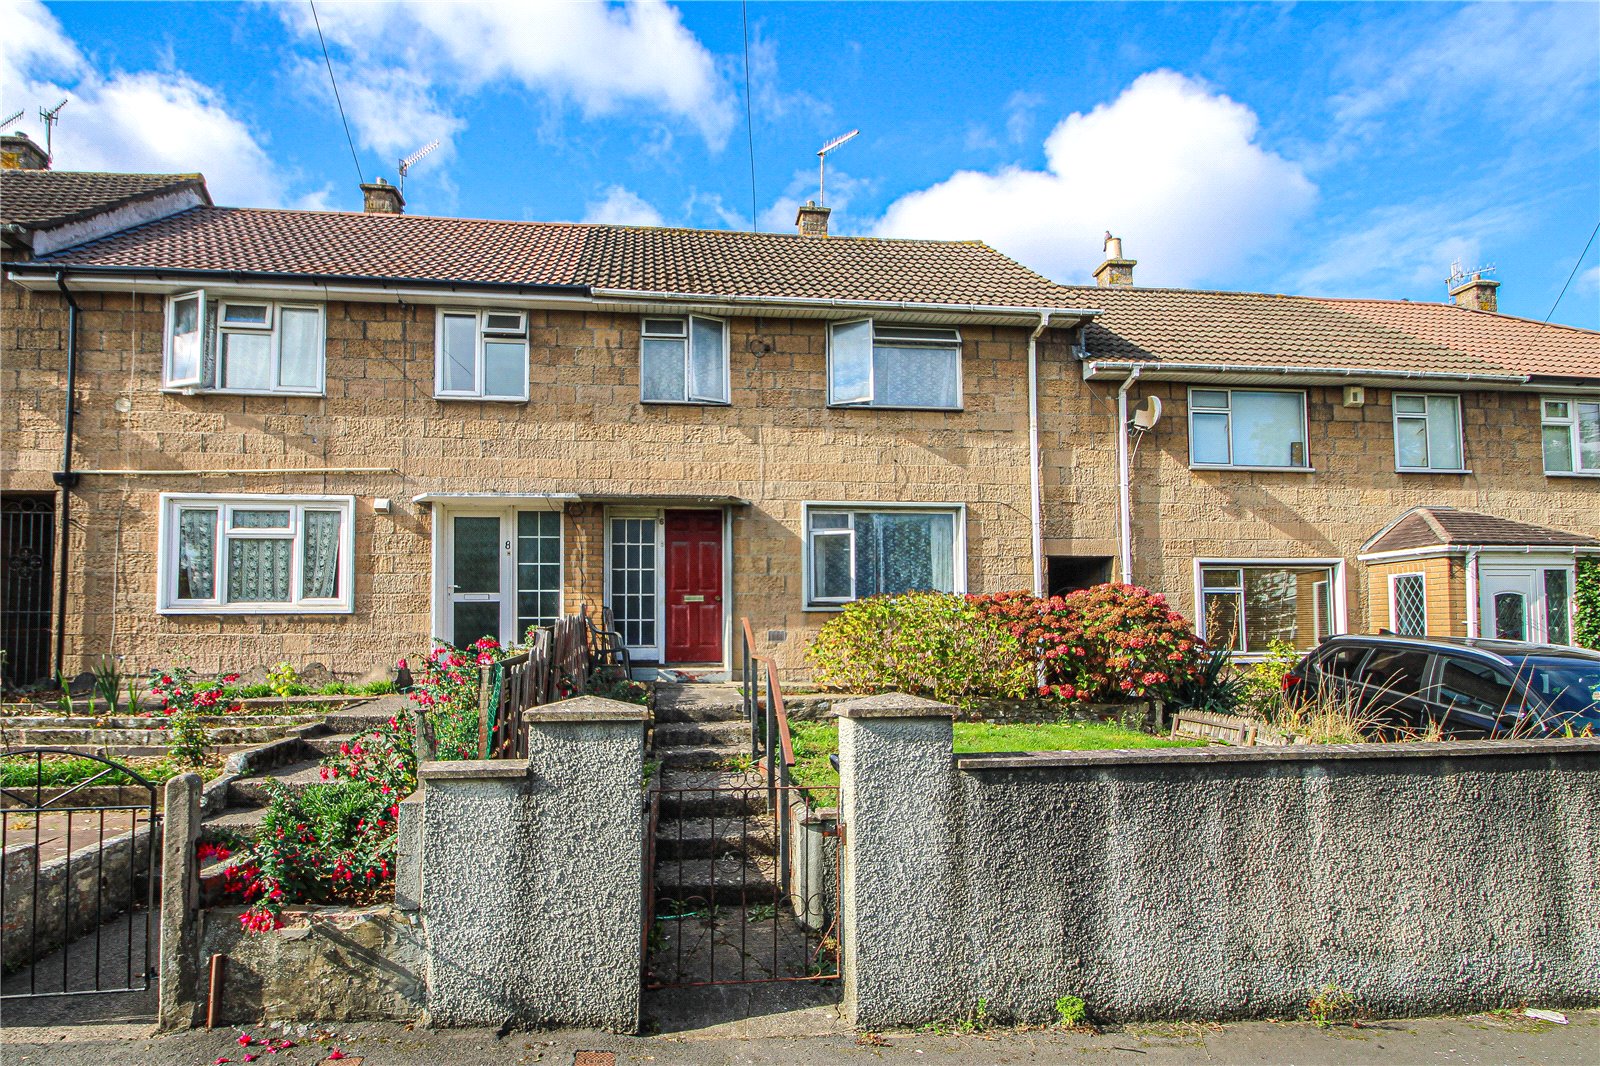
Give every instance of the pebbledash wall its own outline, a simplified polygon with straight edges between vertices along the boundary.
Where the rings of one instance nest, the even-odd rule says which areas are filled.
[[[1315,987],[1334,982],[1376,1013],[1402,1015],[1538,1003],[1575,1006],[1600,1002],[1600,739],[1070,753],[952,757],[950,708],[891,693],[841,705],[842,820],[849,828],[843,911],[847,1011],[856,1025],[878,1027],[965,1016],[983,1000],[992,1017],[1049,1021],[1057,996],[1075,994],[1102,1020],[1295,1016]]]
[[[282,659],[324,662],[343,674],[382,669],[425,646],[431,631],[433,508],[410,501],[422,492],[731,496],[752,502],[732,509],[732,619],[747,614],[785,670],[803,671],[803,647],[830,614],[803,609],[802,505],[808,501],[957,503],[966,505],[966,581],[973,592],[1021,588],[1031,584],[1025,330],[962,326],[964,411],[953,412],[829,409],[825,392],[825,321],[730,318],[731,405],[644,405],[639,402],[639,315],[530,311],[530,403],[491,403],[434,399],[434,306],[352,302],[328,303],[325,397],[182,395],[161,391],[164,297],[77,292],[81,308],[75,466],[82,469],[393,468],[394,473],[287,475],[85,475],[74,498],[67,622],[67,673],[88,669],[105,652],[124,655],[133,669],[169,662],[177,647],[199,668],[235,668]],[[158,496],[162,492],[353,494],[356,499],[354,612],[348,615],[160,616],[156,613]],[[28,292],[6,282],[0,335],[5,356],[0,490],[48,493],[60,462],[67,312],[59,294]],[[565,524],[565,611],[598,603],[605,587],[601,503],[569,504]],[[377,498],[393,500],[391,514],[374,513]]]

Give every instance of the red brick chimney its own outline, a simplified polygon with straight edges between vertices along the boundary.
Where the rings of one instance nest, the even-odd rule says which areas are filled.
[[[799,208],[796,221],[800,235],[806,237],[828,237],[828,220],[832,208],[817,205],[815,201],[809,201]]]
[[[364,213],[372,213],[403,214],[404,200],[399,190],[380,177],[373,183],[359,185],[364,197]]]
[[[1475,270],[1468,276],[1457,275],[1450,279],[1448,291],[1455,304],[1468,309],[1497,313],[1497,290],[1500,284],[1497,280],[1483,277],[1484,270]]]

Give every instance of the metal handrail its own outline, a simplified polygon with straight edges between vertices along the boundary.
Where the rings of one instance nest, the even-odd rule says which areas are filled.
[[[777,831],[777,872],[784,895],[790,890],[789,862],[792,843],[789,805],[795,789],[790,771],[794,761],[791,731],[782,691],[772,659],[753,653],[754,640],[747,618],[741,617],[742,657],[744,668],[741,685],[745,713],[751,724],[753,756],[765,770],[768,806],[773,815]],[[755,725],[759,719],[761,725],[759,735]]]

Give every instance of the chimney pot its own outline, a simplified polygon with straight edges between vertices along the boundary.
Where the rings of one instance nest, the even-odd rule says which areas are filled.
[[[1451,279],[1449,294],[1457,306],[1474,310],[1497,313],[1497,290],[1500,284],[1497,280],[1483,277],[1481,271],[1475,271],[1468,277]]]
[[[828,220],[832,208],[817,205],[815,201],[809,201],[799,208],[796,221],[800,235],[806,237],[820,237],[824,238],[828,236]]]
[[[1133,269],[1137,261],[1124,258],[1121,238],[1113,236],[1108,230],[1103,244],[1105,259],[1092,273],[1099,287],[1122,286],[1133,286]]]
[[[0,169],[48,170],[51,166],[51,157],[24,133],[0,135]]]
[[[398,188],[389,184],[386,180],[380,177],[373,183],[359,185],[364,197],[363,213],[376,213],[403,214],[404,200]]]

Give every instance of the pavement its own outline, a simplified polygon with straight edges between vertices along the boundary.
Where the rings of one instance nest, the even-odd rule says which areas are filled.
[[[4,1065],[193,1066],[225,1060],[239,1064],[252,1049],[262,1064],[303,1066],[336,1061],[343,1066],[467,1066],[535,1063],[562,1066],[703,1066],[877,1064],[932,1066],[1029,1063],[1291,1064],[1298,1066],[1373,1064],[1600,1064],[1600,1011],[1569,1012],[1566,1026],[1497,1013],[1462,1017],[1372,1021],[1321,1029],[1307,1022],[1176,1023],[1123,1026],[1096,1033],[1033,1029],[996,1029],[971,1033],[907,1032],[859,1034],[845,1027],[832,1006],[817,1004],[775,1016],[729,1021],[635,1037],[574,1030],[496,1033],[492,1030],[422,1030],[395,1023],[234,1028],[154,1036],[148,1024],[90,1023],[72,1026],[34,1027],[8,1024],[0,1002],[0,1060]],[[292,1040],[296,1046],[276,1053],[239,1046],[239,1035]]]

